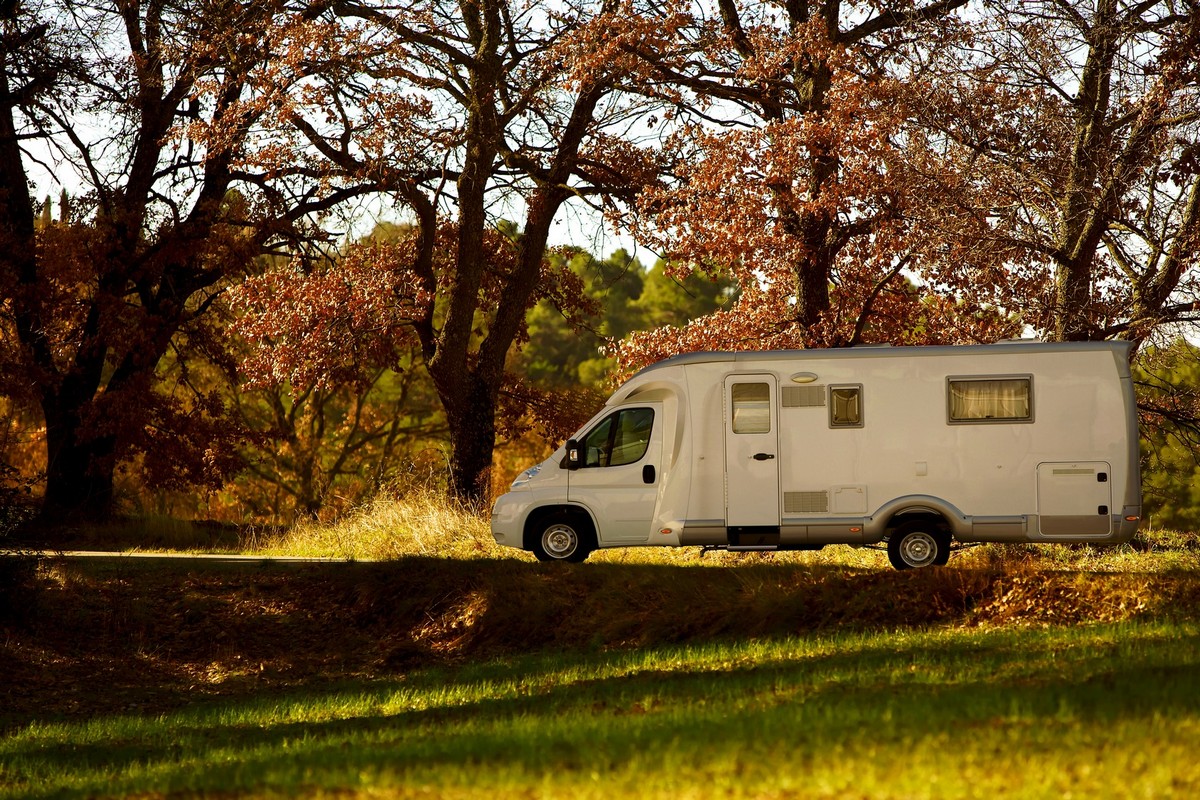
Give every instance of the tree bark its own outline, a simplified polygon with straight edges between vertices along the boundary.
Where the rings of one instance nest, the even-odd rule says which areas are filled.
[[[80,409],[87,407],[90,397],[79,397],[75,391],[48,393],[41,401],[47,429],[47,463],[46,486],[40,518],[43,522],[53,524],[68,522],[105,520],[111,515],[114,496],[114,439],[110,436],[88,437],[85,433],[87,427],[79,417]]]
[[[1055,298],[1053,336],[1057,341],[1081,341],[1093,338],[1089,309],[1093,278],[1093,260],[1105,229],[1105,213],[1109,198],[1105,196],[1099,155],[1112,147],[1112,129],[1108,119],[1110,105],[1112,73],[1119,27],[1115,22],[1115,0],[1102,0],[1096,9],[1095,22],[1086,35],[1088,49],[1076,101],[1075,137],[1062,202],[1062,221],[1059,233],[1055,272]]]
[[[455,498],[472,508],[482,511],[491,500],[490,482],[492,459],[496,438],[495,418],[498,392],[474,374],[464,376],[462,383],[463,393],[453,404],[453,408],[446,409],[454,445],[450,462],[450,491]]]

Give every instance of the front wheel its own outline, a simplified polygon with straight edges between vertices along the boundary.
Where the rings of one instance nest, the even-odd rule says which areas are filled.
[[[914,521],[901,525],[893,531],[888,541],[888,553],[891,564],[898,570],[902,570],[944,565],[948,561],[951,543],[951,536],[945,529],[926,521]]]
[[[539,561],[562,561],[578,563],[584,561],[593,549],[591,532],[575,518],[563,516],[556,516],[541,523],[532,542],[532,550]]]

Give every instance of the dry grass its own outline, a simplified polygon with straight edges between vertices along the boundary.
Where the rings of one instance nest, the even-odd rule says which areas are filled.
[[[370,503],[333,522],[303,521],[284,531],[248,541],[248,549],[267,555],[279,555],[338,558],[352,560],[389,560],[405,556],[435,556],[463,559],[497,556],[487,519],[452,501],[443,494],[427,489],[415,489],[401,495],[381,495]]]
[[[385,495],[333,522],[305,521],[281,531],[251,532],[243,537],[244,549],[260,554],[334,558],[352,560],[390,560],[407,556],[429,556],[453,559],[493,558],[531,560],[533,555],[494,544],[487,517],[463,507],[434,489],[412,489],[402,494]],[[1200,534],[1157,529],[1141,532],[1133,543],[1117,546],[998,544],[964,548],[952,557],[950,565],[959,569],[1017,573],[1027,571],[1057,570],[1092,573],[1151,573],[1181,570],[1200,570]],[[593,553],[587,563],[616,565],[733,566],[771,565],[860,570],[890,570],[889,561],[882,549],[833,545],[817,552],[735,553],[688,548],[647,547],[613,548]]]

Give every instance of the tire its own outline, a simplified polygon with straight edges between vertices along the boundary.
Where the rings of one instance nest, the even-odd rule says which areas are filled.
[[[533,529],[530,548],[539,561],[552,561],[579,563],[585,560],[594,548],[594,537],[589,526],[576,515],[558,514],[540,521]]]
[[[916,569],[932,566],[941,566],[947,563],[950,554],[951,536],[943,527],[926,520],[917,520],[902,524],[893,531],[888,541],[887,549],[890,562],[896,570]]]

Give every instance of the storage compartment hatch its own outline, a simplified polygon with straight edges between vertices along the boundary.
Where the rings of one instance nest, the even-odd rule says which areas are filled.
[[[1111,504],[1112,488],[1110,464],[1103,462],[1049,462],[1039,464],[1037,478],[1037,503],[1040,534],[1048,536],[1108,535],[1111,530]]]

